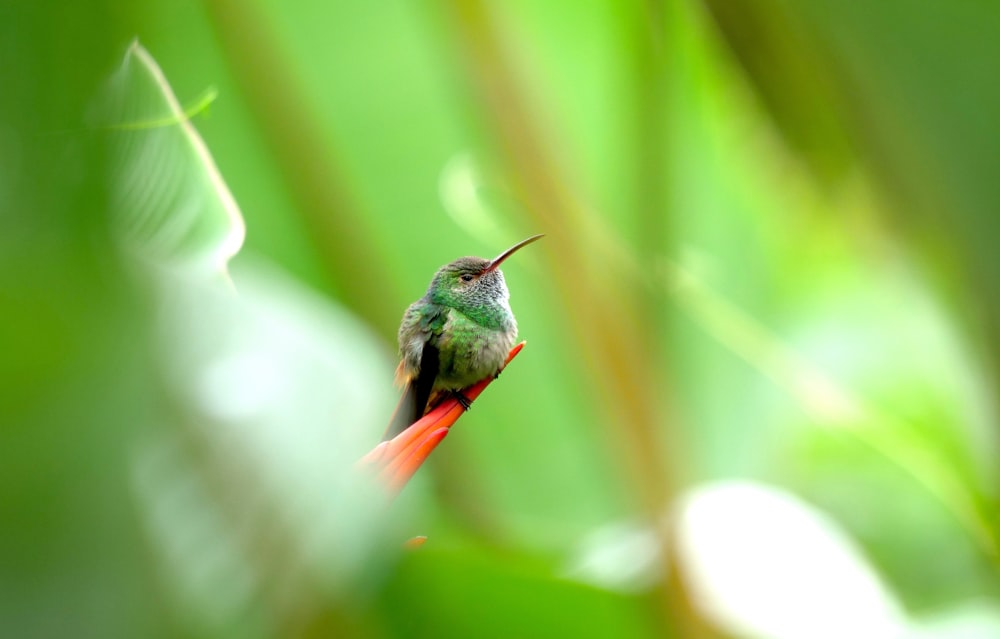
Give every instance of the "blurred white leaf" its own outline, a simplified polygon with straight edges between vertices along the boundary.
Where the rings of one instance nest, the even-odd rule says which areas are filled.
[[[192,615],[203,629],[237,627],[248,618],[264,616],[263,627],[302,612],[288,608],[328,595],[361,596],[393,555],[381,545],[386,513],[378,484],[356,472],[356,460],[377,442],[396,399],[391,384],[391,362],[380,342],[358,320],[269,267],[243,265],[233,273],[239,297],[214,282],[171,274],[160,277],[160,346],[165,378],[175,402],[176,422],[149,439],[136,458],[135,472],[138,500],[183,610]]]
[[[212,159],[152,57],[135,42],[110,82],[99,111],[103,128],[111,130],[114,167],[111,199],[121,240],[153,291],[162,376],[171,401],[160,429],[149,434],[135,456],[133,472],[138,504],[179,615],[199,634],[222,632],[241,637],[265,635],[294,621],[330,596],[361,597],[393,553],[377,552],[386,523],[380,486],[356,473],[356,460],[377,442],[393,405],[391,364],[380,342],[355,318],[274,270],[260,265],[239,268],[234,279],[239,296],[217,278],[243,242],[244,229],[239,210]]]
[[[103,128],[111,132],[112,173],[111,200],[116,226],[126,248],[139,259],[210,272],[224,272],[229,259],[239,251],[245,235],[244,223],[238,207],[203,141],[190,121],[192,113],[184,112],[155,59],[136,41],[130,46],[120,67],[112,76],[97,108],[95,118]]]
[[[907,624],[903,610],[854,543],[828,517],[793,496],[772,487],[746,482],[728,482],[700,487],[685,498],[679,507],[677,528],[682,561],[698,605],[708,617],[736,636],[775,639],[887,639],[904,636]]]

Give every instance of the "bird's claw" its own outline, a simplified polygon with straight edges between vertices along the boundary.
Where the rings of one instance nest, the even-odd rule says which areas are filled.
[[[454,397],[462,407],[464,411],[470,410],[472,401],[465,395],[459,390],[451,391]]]

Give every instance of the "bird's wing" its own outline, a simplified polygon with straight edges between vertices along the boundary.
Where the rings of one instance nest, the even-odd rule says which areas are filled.
[[[400,327],[399,341],[402,358],[396,373],[397,382],[404,386],[403,394],[383,439],[390,439],[423,416],[439,371],[439,354],[437,343],[448,317],[448,307],[433,305],[413,306],[407,310]]]

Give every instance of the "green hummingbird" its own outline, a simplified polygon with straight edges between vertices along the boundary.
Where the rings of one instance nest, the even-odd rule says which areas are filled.
[[[398,333],[398,341],[401,360],[396,372],[396,382],[404,388],[403,397],[383,438],[391,438],[422,417],[451,392],[468,409],[468,400],[459,391],[489,377],[498,375],[517,336],[517,325],[509,304],[509,292],[499,266],[517,250],[543,237],[540,233],[521,241],[490,260],[477,257],[462,257],[441,267],[435,274],[424,296],[409,306],[403,316]]]

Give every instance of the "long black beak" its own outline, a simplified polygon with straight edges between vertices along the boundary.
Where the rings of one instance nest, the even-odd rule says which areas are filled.
[[[506,250],[492,260],[490,262],[484,271],[485,272],[496,270],[500,265],[504,261],[514,253],[521,248],[545,236],[542,234],[537,234],[519,242]]]

